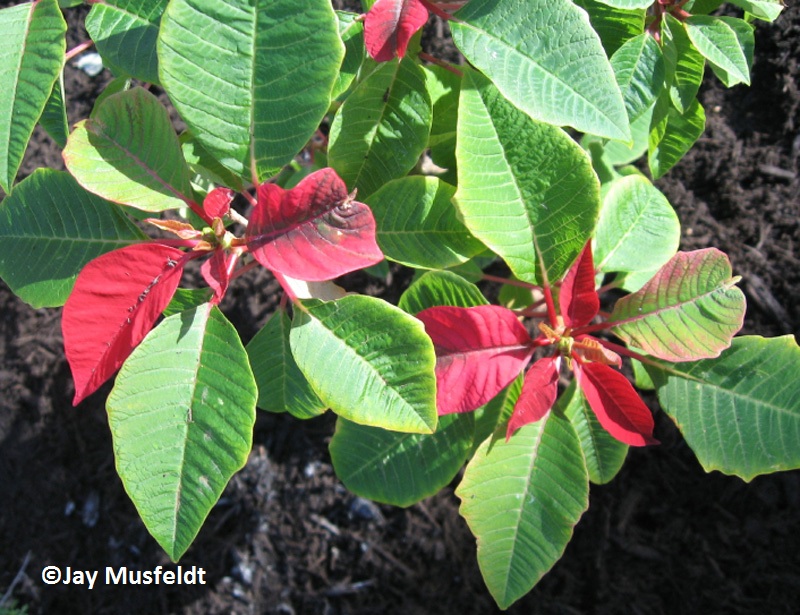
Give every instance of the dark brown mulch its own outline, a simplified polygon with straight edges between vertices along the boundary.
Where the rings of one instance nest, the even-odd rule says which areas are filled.
[[[334,419],[328,415],[305,423],[262,413],[257,423],[254,449],[247,467],[234,478],[181,565],[205,567],[209,583],[204,586],[113,587],[45,586],[39,578],[44,565],[103,571],[107,565],[146,569],[170,563],[143,527],[116,474],[103,405],[108,386],[74,410],[70,405],[72,386],[61,349],[59,310],[31,310],[1,286],[0,300],[0,597],[17,577],[13,596],[32,613],[270,613],[280,614],[455,613],[462,615],[497,612],[477,570],[474,541],[458,514],[452,488],[406,510],[373,505],[349,494],[333,475],[327,450]],[[664,413],[656,416],[660,446],[631,452],[622,473],[609,485],[592,488],[591,504],[562,560],[510,613],[790,613],[800,601],[800,472],[758,478],[749,484],[717,473],[706,476]],[[717,246],[729,254],[751,305],[744,332],[766,335],[800,334],[800,253],[800,137],[799,94],[800,10],[791,6],[775,25],[759,25],[753,87],[725,90],[712,78],[707,79],[701,97],[708,114],[708,130],[696,148],[659,185],[677,209],[684,225],[683,248]],[[274,307],[276,286],[265,273],[237,286],[222,307],[248,340]],[[103,84],[69,67],[67,73],[71,121],[84,117]],[[346,281],[347,288],[396,299],[404,276],[398,274],[390,286],[357,275]],[[40,134],[28,155],[25,172],[44,164],[60,166],[58,151]]]

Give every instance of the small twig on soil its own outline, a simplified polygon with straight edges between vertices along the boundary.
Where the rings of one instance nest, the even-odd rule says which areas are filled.
[[[339,536],[341,532],[338,527],[331,522],[325,518],[319,515],[315,514],[309,515],[310,520],[328,531],[335,536]]]
[[[29,550],[26,555],[21,566],[4,595],[0,600],[0,609],[10,600],[12,593],[16,586],[21,581],[31,557],[31,551]]]
[[[345,584],[340,584],[331,588],[325,592],[325,596],[330,597],[339,597],[354,594],[370,588],[376,583],[372,578],[368,580]]]
[[[797,176],[793,171],[788,170],[769,164],[761,164],[758,168],[761,173],[790,181],[794,180]]]

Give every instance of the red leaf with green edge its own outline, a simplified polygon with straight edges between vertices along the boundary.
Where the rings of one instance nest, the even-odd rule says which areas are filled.
[[[623,443],[633,446],[642,446],[659,443],[652,436],[654,425],[652,414],[624,375],[610,367],[601,363],[585,363],[575,360],[573,366],[578,383],[590,406],[604,429],[612,436]]]
[[[548,357],[537,360],[526,373],[521,393],[514,407],[513,413],[508,424],[506,439],[507,441],[515,431],[527,424],[536,422],[546,415],[556,401],[559,376],[560,356]]]
[[[211,219],[224,217],[229,212],[231,203],[235,195],[234,191],[228,188],[218,187],[208,193],[203,202],[203,210]]]
[[[204,279],[214,293],[210,303],[216,305],[220,303],[227,291],[231,276],[230,268],[232,264],[233,255],[229,255],[222,250],[216,249],[212,254],[201,266],[201,273]]]
[[[377,0],[366,16],[364,23],[364,36],[366,49],[371,57],[378,62],[384,62],[392,60],[395,56],[403,58],[410,40],[415,33],[428,21],[428,10],[420,0]]]
[[[742,327],[746,302],[742,291],[735,286],[739,278],[733,277],[730,261],[725,254],[714,248],[688,252],[679,252],[657,272],[655,276],[640,290],[617,301],[609,321],[613,326],[611,331],[627,343],[652,356],[676,362],[718,357],[722,351],[730,346],[733,337]]]
[[[562,281],[559,296],[559,302],[562,316],[567,327],[578,327],[588,324],[598,313],[600,306],[599,297],[595,287],[595,273],[590,241],[585,247]]]
[[[258,187],[258,203],[251,216],[246,235],[247,244],[256,259],[265,267],[291,277],[307,281],[326,281],[379,262],[384,258],[375,239],[376,228],[374,218],[368,206],[353,200],[347,192],[345,184],[333,169],[325,168],[308,175],[289,191],[274,184],[265,183]]]
[[[422,311],[417,316],[424,324],[426,332],[433,342],[436,355],[437,407],[439,415],[472,411],[489,401],[523,371],[533,352],[532,342],[527,331],[513,312],[500,306],[485,305],[467,308],[444,306],[433,307]]]
[[[62,328],[66,356],[70,366],[76,389],[73,405],[78,404],[111,377],[150,330],[174,294],[181,276],[184,253],[178,249],[158,244],[135,244],[105,254],[89,262],[78,275],[74,288],[63,309]]]

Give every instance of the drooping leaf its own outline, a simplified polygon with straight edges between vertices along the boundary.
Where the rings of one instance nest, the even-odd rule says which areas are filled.
[[[255,335],[246,348],[258,387],[258,407],[271,412],[288,412],[297,418],[303,419],[312,418],[325,412],[327,407],[318,397],[297,365],[291,352],[290,343],[291,320],[284,311],[280,310],[271,317],[260,331]]]
[[[568,420],[552,412],[540,421],[523,427],[507,442],[488,438],[479,448],[466,469],[463,479],[456,492],[461,501],[460,511],[478,542],[478,563],[488,588],[500,608],[504,609],[528,592],[562,555],[580,517],[588,506],[589,482],[578,439]]]
[[[622,467],[628,452],[628,446],[613,437],[602,427],[595,414],[589,406],[584,394],[577,386],[577,381],[573,379],[568,388],[558,400],[558,407],[563,408],[564,414],[569,420],[578,435],[591,482],[597,484],[606,484],[614,478]]]
[[[741,19],[731,17],[696,15],[688,18],[685,22],[687,34],[699,52],[709,61],[718,76],[728,88],[740,83],[750,84],[750,70],[753,60],[754,41],[753,26]]]
[[[461,77],[443,67],[435,65],[423,66],[426,82],[426,88],[433,104],[433,116],[430,133],[429,144],[430,157],[433,163],[445,171],[437,174],[442,180],[452,184],[457,183],[457,163],[455,155],[455,150],[457,131],[457,123]]]
[[[666,366],[662,369],[646,366],[656,385],[661,406],[674,420],[706,471],[718,470],[724,473],[736,475],[748,481],[759,475],[800,468],[800,389],[797,376],[800,371],[800,349],[792,335],[769,339],[756,336],[734,338],[732,346],[717,359]]]
[[[507,428],[506,439],[508,440],[517,430],[525,425],[539,421],[550,411],[556,400],[558,388],[560,357],[546,357],[535,361],[525,375],[523,386]]]
[[[178,285],[182,268],[178,264],[184,253],[175,248],[151,243],[132,245],[109,252],[89,262],[79,274],[72,292],[64,305],[62,324],[65,352],[75,383],[75,406],[111,377],[150,330],[170,300]]]
[[[411,38],[428,20],[428,10],[420,0],[377,0],[366,14],[364,22],[364,37],[366,48],[370,56],[379,63],[389,61],[396,57],[403,58]]]
[[[348,185],[359,190],[360,197],[365,198],[390,180],[404,176],[414,167],[427,145],[432,118],[432,104],[425,88],[425,78],[422,70],[410,57],[402,61],[394,60],[378,67],[356,86],[339,109],[330,128],[328,161]]]
[[[246,233],[247,243],[254,257],[264,266],[294,278],[310,281],[329,280],[349,272],[375,264],[384,258],[375,240],[375,222],[369,207],[354,200],[347,192],[345,184],[332,169],[326,168],[307,176],[294,188],[287,191],[274,184],[265,183],[258,187],[258,204],[252,213]]]
[[[363,426],[340,417],[337,421],[336,430],[329,446],[332,461],[336,474],[348,489],[357,495],[396,506],[407,507],[435,494],[448,484],[462,467],[472,446],[474,418],[471,414],[442,417],[434,434],[410,434]]]
[[[640,118],[652,107],[665,85],[665,65],[660,46],[650,34],[643,33],[625,42],[611,58],[611,64],[618,84],[621,90],[629,120],[632,124]]]
[[[259,177],[266,178],[275,174],[303,148],[318,127],[329,106],[331,94],[344,54],[336,17],[329,0],[229,0],[199,3],[188,0],[172,0],[163,15],[158,41],[160,80],[176,108],[200,143],[227,167],[240,174],[250,169],[251,151]]]
[[[578,384],[588,403],[603,428],[616,439],[631,446],[642,446],[659,443],[652,437],[654,425],[652,414],[624,375],[603,363],[583,363],[575,360],[573,366]]]
[[[412,283],[399,299],[398,306],[409,314],[415,315],[427,308],[437,306],[451,306],[468,307],[489,304],[478,287],[457,274],[447,271],[430,271],[425,273]]]
[[[87,192],[67,173],[48,169],[37,169],[34,173],[20,183],[11,195],[5,198],[0,209],[0,276],[19,297],[33,307],[55,307],[63,305],[72,289],[77,275],[86,263],[102,254],[144,239],[144,235],[127,219],[117,206]]]
[[[180,145],[171,123],[168,112],[153,94],[142,88],[137,87],[108,97],[90,119],[80,122],[71,134],[64,152],[65,164],[70,172],[85,189],[114,202],[153,212],[185,206],[185,201],[192,196],[189,170],[182,156]]]
[[[66,145],[69,129],[65,103],[63,70],[54,84],[51,92],[39,121],[41,125],[57,145],[63,149]]]
[[[435,400],[434,349],[420,322],[401,310],[379,299],[357,295],[351,295],[335,301],[306,300],[296,312],[290,336],[291,351],[299,367],[320,399],[337,414],[356,423],[412,433],[433,433],[437,423]]]
[[[445,306],[433,307],[422,311],[416,316],[425,326],[425,330],[433,342],[436,354],[436,380],[437,384],[436,405],[440,415],[474,410],[490,400],[513,380],[526,367],[533,351],[530,336],[513,312],[500,306],[484,305],[467,308]]]
[[[409,176],[386,184],[366,200],[375,215],[378,245],[387,258],[415,268],[445,269],[465,262],[486,248],[473,237],[458,218],[457,211],[451,200],[457,189],[433,177]]]
[[[129,76],[151,83],[159,83],[156,45],[160,20],[169,0],[101,0],[93,3],[90,11],[85,20],[86,29],[103,59],[103,63],[117,76]]]
[[[611,331],[617,336],[652,356],[672,361],[683,361],[716,357],[729,346],[733,337],[743,324],[745,301],[742,291],[735,286],[738,279],[733,277],[729,259],[725,254],[714,248],[688,252],[679,252],[640,290],[617,301],[610,319],[614,324]]]
[[[3,34],[0,44],[0,82],[3,86],[0,90],[0,185],[6,193],[10,193],[25,151],[35,126],[41,116],[53,88],[63,68],[66,45],[65,34],[67,27],[56,0],[41,0],[37,2],[20,4],[0,10],[0,30]]]
[[[597,269],[601,271],[622,272],[655,271],[667,262],[678,250],[680,239],[680,223],[674,209],[663,194],[641,175],[630,175],[613,181],[605,195],[595,233],[594,255]]]
[[[256,391],[252,373],[237,332],[217,308],[206,304],[166,319],[151,332],[125,363],[108,398],[107,409],[113,439],[116,468],[147,529],[175,562],[186,552],[232,475],[244,466],[251,448],[255,414]]]
[[[568,125],[580,131],[625,141],[630,139],[629,125],[622,98],[600,40],[591,26],[585,13],[568,0],[552,0],[532,2],[513,0],[472,0],[455,14],[457,19],[450,23],[455,44],[470,62],[486,75],[510,102],[534,119],[560,126]]]
[[[363,31],[363,22],[358,19],[359,14],[343,11],[337,11],[339,34],[345,46],[345,56],[331,95],[331,99],[336,99],[349,89],[363,63],[365,54]]]
[[[595,281],[595,269],[593,262],[591,242],[588,242],[564,278],[559,293],[559,305],[564,322],[567,327],[579,327],[588,324],[598,313],[600,306],[599,296],[596,290]]]
[[[753,16],[766,21],[774,21],[781,13],[785,5],[781,0],[730,0],[731,3],[743,9]]]
[[[667,13],[664,20],[662,30],[662,45],[667,71],[667,81],[669,85],[670,100],[679,113],[685,113],[695,100],[703,78],[705,66],[705,58],[692,43],[687,34],[685,25]]]
[[[593,171],[588,155],[561,129],[532,120],[513,106],[481,75],[468,71],[464,76],[459,113],[457,150],[459,181],[455,202],[469,231],[504,260],[520,280],[535,283],[543,280],[536,253],[544,263],[548,280],[559,280],[586,244],[594,227],[599,209],[599,183]]]
[[[598,0],[575,0],[575,4],[587,12],[592,26],[599,36],[609,59],[628,40],[643,33],[645,25],[646,10],[642,9],[635,9],[631,10],[615,8]]]
[[[683,114],[670,106],[665,112],[663,118],[651,131],[648,158],[649,166],[654,179],[658,179],[668,172],[689,150],[702,134],[705,128],[705,110],[695,98]]]

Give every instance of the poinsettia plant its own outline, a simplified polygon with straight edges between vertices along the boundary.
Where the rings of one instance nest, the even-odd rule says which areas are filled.
[[[3,9],[0,87],[0,185],[7,194],[0,206],[0,277],[32,307],[61,307],[65,350],[75,384],[76,405],[114,378],[106,404],[118,472],[146,527],[174,561],[187,551],[211,508],[251,450],[256,408],[309,419],[331,410],[338,420],[329,448],[336,473],[353,493],[404,507],[440,491],[464,470],[457,491],[463,515],[478,540],[478,557],[488,588],[502,608],[524,595],[559,558],[588,503],[589,484],[612,480],[629,447],[657,443],[652,412],[638,391],[653,390],[704,466],[750,479],[764,473],[800,467],[800,395],[794,374],[800,365],[800,350],[793,338],[738,337],[746,305],[727,256],[713,248],[678,253],[680,230],[673,208],[634,162],[643,156],[653,178],[668,172],[702,133],[705,116],[696,96],[706,65],[726,84],[749,83],[754,19],[773,20],[782,8],[776,0],[735,0],[742,16],[718,15],[719,2],[648,0],[382,0],[362,2],[363,13],[336,11],[328,0],[97,0],[84,19],[91,41],[67,52],[63,12],[79,1],[37,0]],[[284,291],[280,306],[246,346],[224,312],[227,291],[258,267],[269,269]],[[86,119],[67,125],[63,67],[92,44],[114,76]],[[340,276],[363,269],[385,277],[389,265],[415,271],[398,304],[348,291]],[[61,145],[66,171],[39,169],[17,183],[22,156],[37,122]],[[465,62],[453,65],[422,50],[420,29],[432,16],[446,20]],[[177,134],[168,106],[187,127]]]

